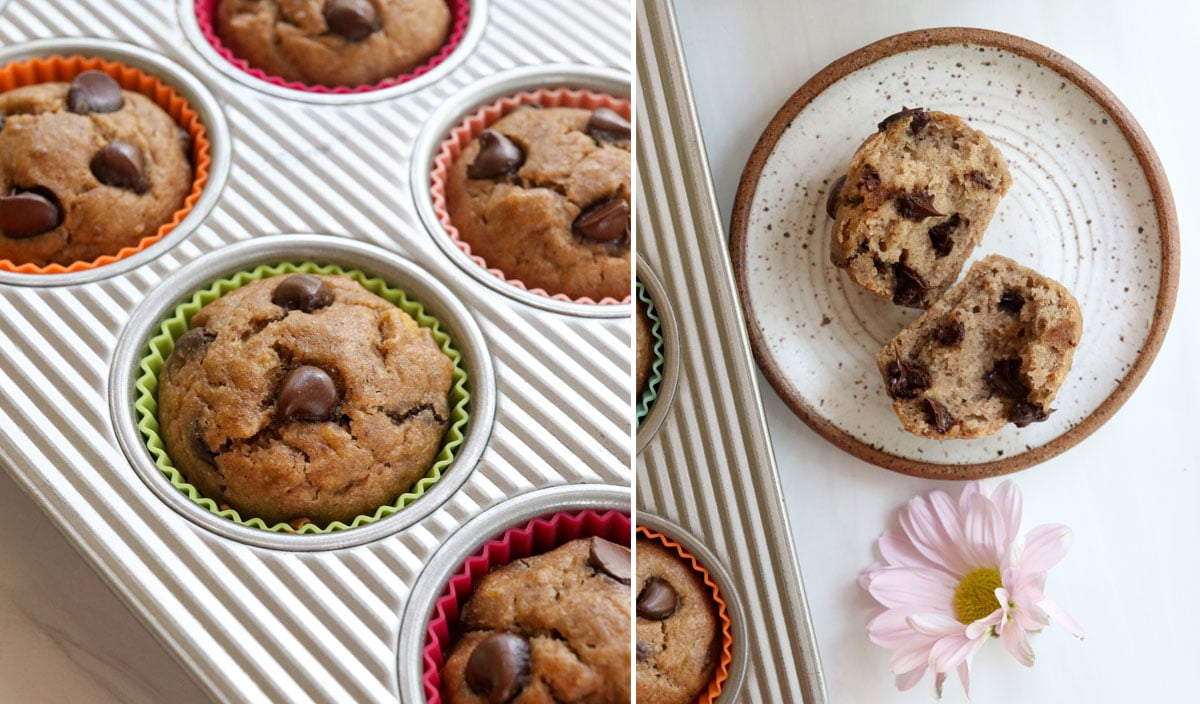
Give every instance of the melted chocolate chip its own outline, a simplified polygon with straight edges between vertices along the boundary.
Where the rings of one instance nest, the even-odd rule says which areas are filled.
[[[952,347],[960,343],[965,333],[965,326],[961,321],[955,320],[950,320],[945,323],[934,330],[932,334],[933,339],[943,346]]]
[[[951,235],[961,224],[962,220],[959,214],[955,213],[947,220],[930,228],[928,233],[931,244],[938,259],[947,256],[953,249],[954,241]]]
[[[931,288],[919,274],[903,263],[897,263],[892,266],[895,278],[895,285],[893,297],[893,302],[899,305],[912,306],[918,304],[924,293]]]
[[[187,129],[179,128],[178,133],[179,142],[184,155],[190,162],[194,162],[194,137]]]
[[[485,699],[490,704],[505,704],[517,696],[530,681],[530,648],[527,639],[512,633],[492,633],[478,643],[468,659],[464,673],[466,683],[471,691]]]
[[[880,176],[875,168],[867,164],[860,169],[860,182],[863,189],[870,193],[875,192],[881,184]]]
[[[992,185],[984,174],[977,170],[970,171],[970,177],[974,183],[988,190],[992,190]]]
[[[998,303],[998,309],[1011,315],[1015,315],[1019,313],[1025,304],[1025,299],[1019,292],[1011,290],[1006,290],[1002,295]]]
[[[381,29],[382,24],[374,6],[369,0],[328,0],[325,6],[324,15],[329,30],[351,42],[359,42]]]
[[[638,641],[636,645],[636,657],[638,663],[644,662],[650,659],[655,653],[655,647],[650,643],[642,641]]]
[[[305,313],[309,313],[327,306],[333,302],[333,292],[325,281],[317,276],[306,274],[294,274],[284,278],[275,288],[272,294],[272,303],[288,311],[299,310]]]
[[[52,230],[58,227],[62,218],[62,211],[52,193],[43,189],[18,192],[0,198],[0,231],[5,237],[13,239],[26,239]]]
[[[932,205],[932,196],[926,191],[919,193],[913,193],[897,197],[895,201],[896,211],[904,218],[918,223],[928,217],[943,215]]]
[[[826,203],[826,212],[830,218],[835,218],[838,205],[838,199],[847,177],[843,175],[837,178],[833,183],[830,188]]]
[[[879,131],[884,131],[892,123],[905,118],[912,117],[911,121],[909,125],[909,133],[916,136],[930,121],[929,113],[923,108],[912,108],[902,107],[901,111],[888,116],[878,124]]]
[[[942,404],[932,399],[926,398],[927,409],[930,418],[930,422],[939,434],[945,434],[958,422]]]
[[[654,621],[662,621],[672,615],[678,607],[678,596],[676,590],[666,581],[657,577],[651,577],[643,587],[636,600],[636,609],[638,617]]]
[[[199,421],[197,420],[192,422],[191,433],[191,449],[194,456],[201,461],[211,466],[214,462],[214,454],[203,438],[199,425]]]
[[[490,179],[516,173],[524,161],[524,152],[506,136],[494,130],[488,129],[481,133],[478,138],[480,149],[474,160],[467,168],[468,177],[474,179]]]
[[[573,223],[572,230],[577,236],[592,240],[606,242],[615,242],[627,239],[630,231],[631,213],[629,204],[619,197],[591,205],[578,216]]]
[[[931,379],[926,369],[917,362],[906,362],[900,358],[891,362],[887,369],[888,384],[887,391],[892,398],[911,399],[917,396],[931,385]]]
[[[173,362],[183,363],[203,354],[211,342],[215,339],[215,335],[202,327],[196,327],[188,330],[176,340],[172,351],[169,360]]]
[[[588,564],[594,569],[610,577],[620,583],[627,585],[631,583],[631,556],[628,548],[603,539],[593,537],[590,542]]]
[[[98,181],[106,185],[131,191],[142,194],[150,187],[145,175],[143,155],[137,147],[127,142],[114,141],[95,154],[90,163],[91,171]]]
[[[102,113],[110,113],[121,109],[125,103],[119,84],[106,73],[96,70],[89,70],[78,75],[71,82],[66,98],[66,104],[69,111],[79,114]]]
[[[998,394],[1013,399],[1024,399],[1028,392],[1028,388],[1020,374],[1022,363],[1020,358],[1014,359],[1002,359],[995,362],[992,369],[985,373],[984,379],[993,394]]]
[[[1020,428],[1025,427],[1035,422],[1044,422],[1055,409],[1044,409],[1038,405],[1025,400],[1016,403],[1010,415],[1010,421]]]
[[[594,111],[586,127],[587,132],[595,139],[599,141],[622,141],[631,139],[631,124],[619,114],[610,109],[601,107]]]
[[[6,116],[2,115],[0,115],[0,131],[3,131],[4,127],[6,123]]]
[[[302,365],[291,370],[283,380],[277,398],[277,418],[280,422],[301,421],[324,421],[330,418],[340,399],[338,387],[330,375],[324,370],[316,366]]]

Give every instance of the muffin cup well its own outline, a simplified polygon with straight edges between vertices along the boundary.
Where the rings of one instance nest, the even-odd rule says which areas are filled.
[[[726,600],[716,581],[703,564],[682,545],[664,534],[638,524],[637,529],[637,537],[656,542],[673,551],[682,559],[689,564],[711,591],[712,598],[717,607],[718,618],[721,626],[720,635],[722,641],[718,662],[711,681],[705,691],[698,698],[696,704],[711,704],[719,700],[730,673],[730,668],[733,658],[733,628]]]
[[[637,424],[639,428],[643,419],[648,415],[658,394],[658,390],[663,377],[662,370],[664,360],[662,328],[654,302],[648,295],[642,282],[639,280],[635,282],[637,299],[645,305],[646,315],[651,324],[650,331],[654,341],[652,347],[654,357],[645,389],[637,400],[636,409]]]
[[[662,426],[671,408],[677,387],[680,363],[680,348],[678,330],[669,298],[663,285],[646,260],[639,255],[637,259],[637,296],[647,304],[653,324],[655,360],[647,390],[641,397],[635,400],[637,414],[636,441],[637,452],[641,453]]]
[[[571,65],[546,65],[515,68],[498,73],[472,85],[469,91],[455,96],[436,111],[425,124],[415,146],[411,169],[411,181],[417,211],[435,243],[466,273],[495,291],[533,307],[584,317],[623,317],[630,314],[632,295],[619,299],[607,298],[598,302],[588,298],[573,299],[563,294],[552,295],[540,289],[530,290],[524,282],[506,277],[504,272],[489,268],[484,260],[471,254],[470,248],[450,221],[445,202],[445,178],[454,160],[474,138],[496,120],[522,104],[592,108],[606,106],[630,118],[629,74],[613,69]]]
[[[161,224],[154,233],[143,238],[137,243],[91,261],[77,261],[67,265],[54,263],[43,266],[0,259],[0,271],[24,274],[59,274],[87,271],[117,262],[140,252],[160,241],[181,224],[196,205],[209,181],[212,150],[207,129],[199,114],[173,87],[156,76],[122,62],[94,56],[60,56],[54,55],[21,60],[0,67],[0,93],[22,87],[49,82],[69,82],[81,73],[90,70],[102,71],[113,78],[125,90],[142,94],[150,98],[176,121],[192,138],[193,184],[182,205],[168,222]]]
[[[383,280],[334,265],[307,263],[266,265],[216,281],[206,289],[196,292],[190,300],[178,306],[162,324],[160,333],[149,341],[147,354],[138,363],[142,373],[136,382],[138,394],[135,406],[140,417],[139,427],[160,471],[178,489],[199,505],[216,514],[245,526],[274,532],[327,533],[367,525],[397,512],[417,499],[438,480],[453,461],[457,450],[463,444],[464,431],[469,419],[470,394],[467,389],[468,379],[460,354],[436,318],[427,314],[420,303],[410,300],[401,290],[388,286]],[[175,467],[160,436],[157,409],[158,376],[177,339],[188,330],[192,316],[227,293],[252,281],[292,273],[302,273],[347,276],[398,307],[429,331],[442,352],[454,362],[450,395],[450,423],[439,451],[427,474],[391,504],[381,506],[372,514],[358,516],[348,524],[337,521],[322,527],[308,521],[298,528],[288,523],[268,524],[258,517],[242,517],[236,509],[219,506],[215,501],[202,495]]]
[[[216,30],[216,16],[219,0],[186,0],[182,3],[181,16],[185,29],[200,50],[220,69],[250,86],[281,97],[292,97],[315,102],[353,102],[386,98],[421,86],[452,68],[477,40],[483,29],[483,21],[486,14],[485,0],[448,0],[451,22],[447,39],[438,52],[408,73],[371,84],[351,86],[329,86],[284,80],[253,66],[233,53],[222,41]]]
[[[475,584],[491,569],[518,559],[547,552],[577,538],[598,537],[626,546],[632,543],[631,498],[628,487],[578,484],[531,491],[492,507],[460,528],[435,554],[414,585],[402,620],[399,648],[399,693],[401,701],[441,703],[441,669],[455,631],[461,608],[469,598]]]

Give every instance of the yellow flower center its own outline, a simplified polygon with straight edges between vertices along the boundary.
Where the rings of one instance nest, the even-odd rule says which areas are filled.
[[[1000,607],[994,591],[1003,586],[1000,571],[995,567],[979,567],[966,574],[957,588],[954,597],[955,615],[960,622],[967,625],[986,617]]]

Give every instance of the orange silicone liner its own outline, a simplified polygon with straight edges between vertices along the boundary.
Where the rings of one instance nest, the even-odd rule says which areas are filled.
[[[210,146],[205,128],[199,116],[174,89],[157,78],[131,66],[97,57],[67,56],[49,56],[29,59],[0,67],[0,93],[26,86],[51,82],[68,82],[87,70],[100,70],[112,77],[124,90],[140,93],[153,100],[191,135],[193,142],[193,185],[182,206],[167,223],[162,224],[154,233],[143,238],[134,246],[126,247],[111,255],[104,255],[92,261],[77,261],[67,265],[53,263],[46,266],[38,266],[28,263],[16,263],[8,259],[0,259],[0,270],[26,274],[56,274],[89,270],[118,261],[139,252],[162,239],[184,219],[198,201],[208,179],[210,163]]]
[[[716,604],[721,625],[722,646],[718,662],[712,680],[709,684],[707,690],[698,697],[696,704],[711,704],[717,701],[729,676],[732,659],[732,624],[726,603],[716,582],[706,568],[689,552],[679,543],[660,533],[640,525],[636,527],[638,537],[655,541],[676,552],[680,558],[690,563],[692,567],[701,577],[703,581],[711,590],[713,599]]]
[[[430,188],[435,213],[455,245],[473,261],[493,275],[518,288],[557,300],[589,304],[610,304],[629,303],[632,299],[631,294],[620,300],[610,297],[597,301],[587,297],[573,299],[563,294],[552,294],[540,288],[530,288],[521,280],[507,277],[503,271],[489,267],[483,258],[473,254],[469,243],[462,239],[449,214],[445,194],[445,180],[450,169],[460,154],[475,138],[492,124],[522,105],[537,105],[545,108],[566,107],[593,110],[603,107],[613,110],[627,120],[631,120],[631,106],[628,100],[586,90],[554,89],[543,89],[516,94],[479,109],[461,122],[440,145],[434,157]]]

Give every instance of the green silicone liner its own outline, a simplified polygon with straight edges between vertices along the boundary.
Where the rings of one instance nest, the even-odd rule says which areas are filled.
[[[437,319],[426,312],[420,303],[409,300],[404,292],[360,271],[306,262],[259,266],[253,270],[215,281],[209,288],[196,292],[189,301],[180,304],[160,326],[161,332],[149,340],[145,354],[138,363],[141,373],[135,381],[137,395],[134,404],[138,417],[138,426],[157,467],[176,488],[197,504],[211,512],[244,526],[273,532],[307,534],[336,532],[369,524],[396,513],[415,500],[440,479],[464,441],[464,431],[469,419],[470,394],[467,388],[468,378],[459,353]],[[188,330],[193,315],[206,305],[252,281],[288,273],[303,273],[347,276],[398,307],[431,332],[433,339],[454,364],[450,394],[451,424],[444,437],[443,444],[428,473],[392,504],[381,506],[372,515],[359,515],[348,525],[337,520],[324,527],[308,522],[298,529],[286,523],[268,525],[260,517],[244,518],[232,507],[222,510],[214,500],[205,497],[176,469],[166,451],[160,435],[157,414],[158,376],[178,337]]]
[[[653,302],[639,279],[636,283],[637,298],[645,304],[647,317],[651,320],[651,333],[655,341],[652,348],[655,356],[646,388],[637,404],[636,415],[638,426],[650,410],[658,394],[659,387],[662,380],[662,369],[664,362],[663,349],[664,341],[662,335],[660,322]]]

